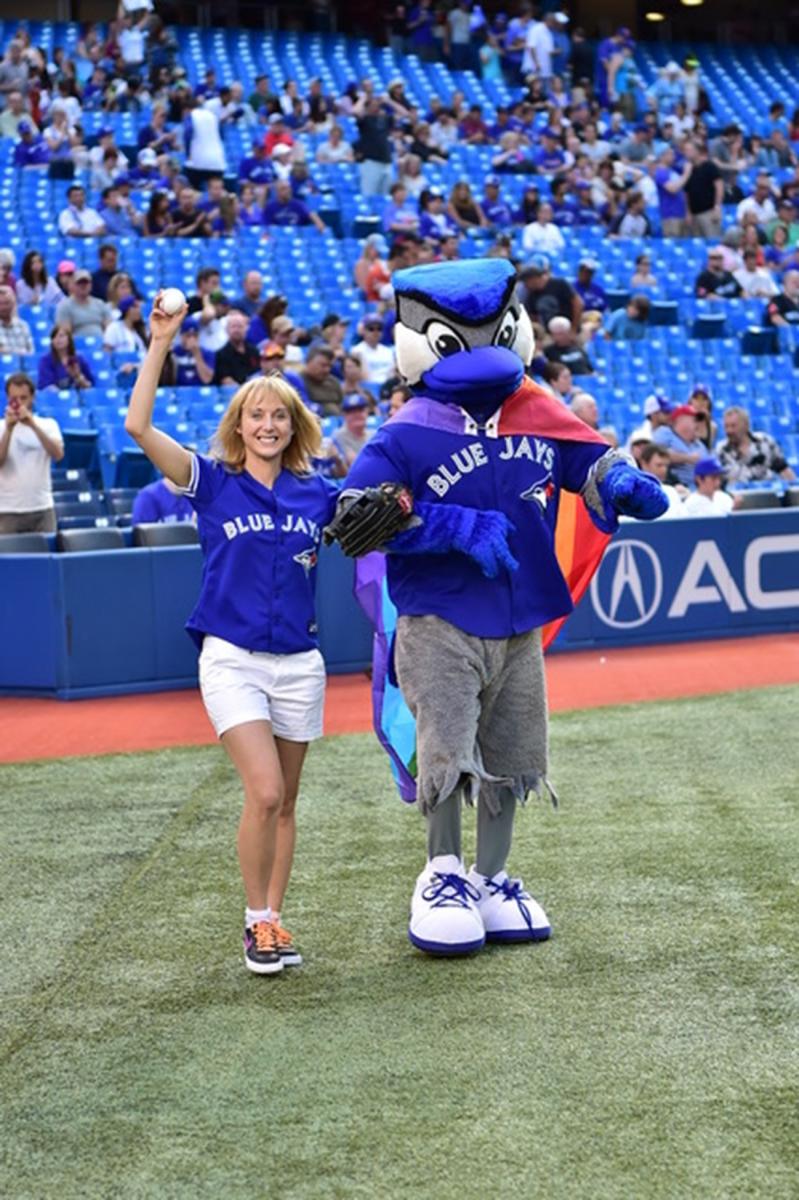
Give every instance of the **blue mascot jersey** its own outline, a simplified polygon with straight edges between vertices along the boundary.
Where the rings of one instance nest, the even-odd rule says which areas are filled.
[[[509,538],[510,549],[521,565],[515,573],[502,569],[497,579],[486,579],[477,564],[461,553],[442,555],[387,555],[387,577],[390,596],[400,615],[437,615],[471,635],[501,638],[525,632],[572,611],[572,599],[555,554],[554,534],[560,488],[579,493],[593,464],[609,449],[602,440],[569,440],[532,434],[502,434],[502,409],[481,429],[461,409],[417,397],[384,426],[357,456],[344,487],[358,489],[388,481],[406,483],[417,501],[503,511],[516,528]]]
[[[307,651],[318,646],[314,597],[315,571],[322,530],[333,515],[339,490],[318,475],[298,476],[284,468],[270,491],[246,472],[233,473],[216,461],[194,455],[191,480],[185,493],[196,512],[204,559],[201,595],[185,627],[200,648],[205,634],[215,635],[245,649],[285,654]]]

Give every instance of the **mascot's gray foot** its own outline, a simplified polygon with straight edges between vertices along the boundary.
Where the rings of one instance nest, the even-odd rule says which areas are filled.
[[[467,876],[468,885],[478,894],[477,906],[485,928],[486,940],[490,942],[544,941],[551,936],[551,926],[545,911],[525,889],[521,880],[509,878],[505,870],[490,878],[484,876],[473,866]]]
[[[466,877],[463,863],[454,855],[442,855],[432,858],[418,878],[412,899],[409,938],[414,946],[432,955],[454,955],[465,954],[481,949],[485,942],[485,932],[482,919],[477,907],[478,891]]]

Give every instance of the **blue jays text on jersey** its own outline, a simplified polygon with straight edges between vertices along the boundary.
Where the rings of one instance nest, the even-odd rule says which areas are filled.
[[[593,465],[608,450],[606,443],[560,439],[529,434],[502,435],[501,410],[482,429],[459,409],[418,397],[383,427],[359,454],[345,482],[345,488],[362,488],[390,480],[407,484],[417,500],[503,511],[515,527],[509,538],[510,549],[521,564],[517,572],[502,571],[496,579],[486,579],[475,562],[460,553],[436,556],[434,569],[429,556],[387,555],[387,576],[390,595],[400,615],[437,615],[470,634],[485,637],[505,637],[525,632],[572,611],[572,600],[555,555],[554,536],[560,488],[579,493]],[[424,421],[414,417],[423,407]]]
[[[185,493],[196,512],[204,560],[201,594],[186,627],[199,647],[205,634],[215,635],[248,650],[290,654],[317,647],[314,589],[321,531],[333,514],[338,490],[318,475],[300,476],[283,469],[270,490],[247,472],[234,473],[220,463],[195,454],[190,482]]]

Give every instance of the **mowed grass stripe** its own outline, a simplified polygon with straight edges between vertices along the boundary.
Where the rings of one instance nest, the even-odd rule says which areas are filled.
[[[546,903],[556,930],[551,944],[489,951],[466,961],[435,962],[414,954],[404,937],[408,898],[423,855],[423,823],[393,796],[384,757],[368,736],[336,739],[312,749],[302,798],[300,852],[288,913],[308,966],[271,981],[251,979],[239,962],[241,899],[232,850],[239,787],[218,751],[205,749],[6,769],[3,821],[14,845],[15,877],[50,881],[34,909],[5,893],[5,927],[46,950],[48,929],[59,929],[55,971],[17,967],[18,1017],[28,1034],[3,1070],[3,1193],[15,1197],[196,1196],[308,1198],[647,1197],[796,1196],[799,1136],[797,1109],[796,757],[792,726],[799,690],[784,688],[712,699],[558,716],[553,721],[553,776],[563,802],[558,813],[534,801],[519,822],[513,862]],[[46,832],[48,805],[57,782],[60,819]],[[72,803],[80,816],[72,838],[65,817]]]

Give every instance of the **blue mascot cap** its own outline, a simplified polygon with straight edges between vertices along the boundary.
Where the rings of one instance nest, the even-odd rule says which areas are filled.
[[[432,264],[403,269],[395,272],[392,278],[398,310],[403,299],[413,299],[462,323],[480,325],[494,317],[505,307],[513,293],[516,279],[516,270],[506,259],[475,259],[446,264]]]

